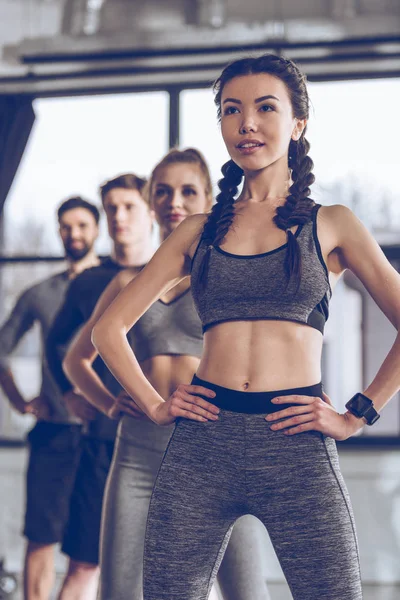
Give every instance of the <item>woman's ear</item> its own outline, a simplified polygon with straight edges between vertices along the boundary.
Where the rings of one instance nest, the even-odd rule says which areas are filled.
[[[294,129],[293,128],[291,139],[295,141],[299,140],[307,124],[307,120],[305,119],[296,119],[296,121]]]

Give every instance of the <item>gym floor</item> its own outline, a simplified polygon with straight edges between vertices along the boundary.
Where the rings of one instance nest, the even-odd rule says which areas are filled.
[[[382,585],[364,585],[364,596],[363,600],[400,600],[400,586]],[[271,596],[271,600],[292,600],[291,594],[286,584],[278,584],[276,583],[268,585]],[[22,600],[22,588],[21,590],[21,594],[16,596],[15,600]],[[56,598],[56,590],[54,595],[53,600]]]
[[[400,600],[400,586],[382,585],[365,585],[363,589],[364,593],[363,600]],[[271,600],[292,600],[292,597],[286,585],[282,584],[270,584],[269,588],[271,596]]]

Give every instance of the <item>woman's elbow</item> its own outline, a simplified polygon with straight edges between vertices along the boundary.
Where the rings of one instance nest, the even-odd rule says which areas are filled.
[[[100,355],[102,354],[111,348],[115,348],[119,347],[121,340],[126,337],[126,329],[124,324],[115,318],[108,318],[101,317],[95,324],[91,332],[91,342]]]
[[[76,364],[77,364],[77,360],[74,354],[73,349],[72,347],[67,353],[64,358],[62,362],[62,368],[65,374],[70,380],[70,381],[74,382],[74,376]]]
[[[92,329],[91,336],[91,341],[93,345],[97,350],[99,352],[101,351],[102,343],[104,339],[106,331],[105,332],[106,329],[102,320],[101,318],[94,326]]]
[[[70,379],[70,368],[71,364],[69,356],[69,354],[67,354],[62,362],[62,368],[66,376]]]

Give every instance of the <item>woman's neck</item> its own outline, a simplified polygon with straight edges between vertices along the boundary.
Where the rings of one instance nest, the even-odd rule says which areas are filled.
[[[287,165],[278,168],[268,167],[258,171],[251,171],[245,172],[245,178],[242,192],[238,200],[240,201],[256,203],[267,203],[273,207],[283,205],[289,193],[289,189],[292,183],[289,173]]]

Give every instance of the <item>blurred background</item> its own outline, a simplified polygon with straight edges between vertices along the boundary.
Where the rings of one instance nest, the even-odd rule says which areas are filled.
[[[227,156],[219,131],[211,84],[226,63],[242,55],[273,51],[296,60],[308,76],[312,107],[308,136],[317,175],[312,197],[323,204],[343,203],[353,209],[375,236],[394,267],[400,267],[400,116],[400,0],[140,0],[0,0],[0,321],[6,317],[21,291],[62,268],[62,248],[56,232],[55,211],[62,200],[77,193],[100,204],[97,186],[106,179],[128,170],[144,176],[171,146],[197,146],[208,160],[215,185]],[[373,586],[383,586],[371,598],[400,598],[393,585],[400,582],[400,412],[398,397],[394,398],[377,425],[340,445],[341,465],[353,501],[357,521],[364,581]],[[357,280],[349,273],[337,287],[326,332],[323,360],[324,384],[339,411],[351,395],[369,384],[394,339],[396,333]],[[20,533],[24,504],[25,434],[33,423],[11,411],[2,397],[0,403],[0,555],[5,557],[8,570],[20,572],[24,541]],[[39,332],[33,330],[14,354],[13,365],[25,394],[32,396],[38,391],[40,374]],[[270,581],[280,582],[284,579],[271,550]],[[97,250],[107,255],[109,246],[105,226]],[[289,598],[283,586],[276,588],[276,600]]]

